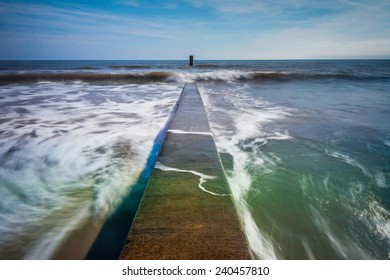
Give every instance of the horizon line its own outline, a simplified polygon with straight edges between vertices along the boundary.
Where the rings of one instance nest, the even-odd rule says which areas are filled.
[[[196,59],[196,56],[194,56],[194,62],[199,61],[303,61],[334,60],[390,60],[390,57],[386,58],[271,58],[273,59],[268,58],[258,59],[259,58],[247,59],[230,58],[228,59]],[[0,61],[188,61],[188,57],[187,59],[0,59]]]

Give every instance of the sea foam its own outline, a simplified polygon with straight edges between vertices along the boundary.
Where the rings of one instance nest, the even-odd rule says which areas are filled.
[[[0,156],[1,160],[0,179],[2,184],[0,194],[3,199],[0,203],[0,258],[49,258],[57,246],[70,232],[88,219],[99,221],[104,220],[125,196],[142,171],[155,137],[165,123],[167,118],[181,91],[181,87],[173,84],[161,85],[153,84],[95,85],[78,82],[70,83],[52,82],[26,84],[0,87],[0,106],[5,109],[0,114],[0,130],[2,134],[0,141]]]
[[[232,155],[233,163],[233,170],[225,170],[227,175],[228,181],[237,204],[244,223],[245,231],[251,248],[257,258],[264,259],[274,259],[278,257],[271,239],[262,232],[261,225],[256,224],[251,214],[246,201],[246,196],[251,186],[253,179],[249,170],[255,168],[262,172],[270,172],[276,158],[271,158],[262,153],[258,148],[270,141],[276,141],[292,139],[287,130],[281,130],[277,128],[274,130],[265,130],[264,125],[283,119],[292,114],[289,110],[280,106],[275,106],[260,99],[254,99],[246,94],[245,86],[240,88],[236,85],[233,87],[223,87],[220,91],[212,89],[206,85],[202,85],[200,89],[202,97],[206,106],[214,137],[219,152]],[[229,122],[230,127],[225,126]]]
[[[154,168],[164,171],[178,172],[185,173],[190,173],[194,175],[199,177],[199,179],[198,188],[207,193],[218,196],[224,196],[229,194],[221,194],[210,191],[206,189],[203,185],[207,180],[213,180],[217,178],[215,176],[211,176],[197,171],[193,170],[180,169],[166,166],[162,164],[159,162],[157,162]]]

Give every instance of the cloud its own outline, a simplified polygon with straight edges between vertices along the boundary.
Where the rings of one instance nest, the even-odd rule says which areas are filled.
[[[321,1],[300,0],[296,1],[278,0],[273,1],[231,0],[189,0],[161,2],[153,8],[153,2],[120,0],[121,5],[107,10],[100,6],[60,3],[55,4],[11,3],[0,3],[0,43],[2,47],[0,58],[46,58],[49,52],[54,59],[56,54],[60,58],[133,59],[180,58],[191,52],[198,54],[204,59],[308,58],[365,57],[390,57],[390,3],[386,1],[341,0]]]
[[[344,7],[342,1],[334,0],[326,1],[324,6],[324,1],[297,0],[293,1],[287,0],[264,0],[260,1],[246,0],[189,0],[194,6],[201,7],[208,7],[213,9],[222,14],[240,15],[241,14],[256,14],[260,16],[274,17],[279,16],[283,16],[294,14],[294,13],[301,14],[306,11],[311,10],[320,9],[337,10]]]
[[[0,6],[4,16],[0,21],[11,26],[10,29],[16,32],[25,31],[36,33],[44,32],[47,34],[56,34],[60,33],[69,35],[72,34],[100,34],[101,36],[118,34],[119,35],[137,36],[157,38],[172,38],[172,26],[177,26],[176,20],[163,20],[155,19],[151,22],[150,18],[146,18],[114,14],[115,13],[103,12],[95,9],[82,7],[62,8],[45,5],[31,4],[7,4],[1,3]]]
[[[303,25],[294,25],[290,27],[280,29],[273,32],[259,35],[254,44],[259,49],[263,50],[263,55],[275,58],[294,58],[298,57],[309,58],[369,58],[390,57],[390,26],[388,9],[386,9],[382,6],[367,6],[360,3],[356,9],[352,9],[342,13],[322,18],[312,20]]]
[[[150,1],[130,0],[123,0],[117,2],[118,4],[131,7],[138,8],[158,9],[176,9],[177,7],[177,2],[179,1]]]
[[[232,43],[231,52],[235,57],[248,59],[255,58],[262,59],[331,58],[353,58],[390,57],[390,1],[354,1],[350,0],[312,1],[303,0],[295,1],[255,1],[243,0],[239,1],[227,0],[191,0],[194,5],[201,6],[206,6],[218,12],[221,17],[237,21],[236,26],[248,35],[241,43]],[[237,38],[241,38],[243,34],[234,34]]]
[[[117,2],[118,4],[127,6],[139,8],[139,7],[143,7],[145,2],[144,2],[137,0],[122,0],[124,1],[119,1]]]
[[[329,0],[322,1],[302,0],[264,0],[260,1],[244,0],[187,0],[197,7],[206,7],[215,11],[221,17],[244,20],[246,24],[250,23],[259,25],[272,23],[276,26],[282,26],[299,24],[303,25],[318,21],[327,20],[331,21],[335,18],[347,14],[359,15],[364,17],[368,16],[373,22],[382,20],[389,22],[390,16],[390,2],[387,0]]]
[[[166,18],[154,16],[131,15],[112,11],[106,11],[80,5],[57,6],[26,3],[0,3],[0,41],[2,48],[0,59],[27,59],[31,58],[38,59],[55,59],[57,53],[57,58],[66,59],[93,59],[148,58],[147,49],[151,55],[158,53],[158,50],[166,55],[167,51],[162,48],[170,49],[170,45],[181,40],[187,34],[192,22],[186,22],[173,18]],[[136,57],[138,53],[142,57]]]

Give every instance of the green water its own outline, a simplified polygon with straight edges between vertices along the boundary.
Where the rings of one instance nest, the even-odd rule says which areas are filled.
[[[248,237],[257,258],[302,259],[390,259],[390,124],[390,83],[386,80],[347,80],[322,79],[318,80],[247,82],[226,84],[216,83],[203,83],[202,90],[219,151],[231,155],[234,163],[225,166],[229,181],[244,217]],[[249,212],[251,218],[246,217]]]

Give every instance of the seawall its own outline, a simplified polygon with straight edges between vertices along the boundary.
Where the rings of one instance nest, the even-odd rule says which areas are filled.
[[[216,148],[202,100],[197,85],[193,83],[185,85],[176,113],[171,122],[156,165],[128,236],[127,242],[120,255],[120,259],[253,259],[243,229]]]

